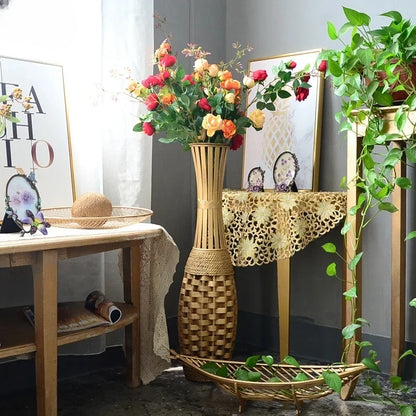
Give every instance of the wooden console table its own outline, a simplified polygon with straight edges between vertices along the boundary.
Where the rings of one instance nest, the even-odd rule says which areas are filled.
[[[297,193],[291,192],[253,192],[226,190],[223,193],[223,217],[227,242],[233,265],[242,267],[266,264],[277,260],[277,281],[279,324],[280,357],[283,358],[289,354],[290,283],[290,257],[304,248],[310,243],[334,228],[346,216],[346,194],[338,192],[314,192],[302,191]]]
[[[395,375],[399,373],[399,358],[405,348],[405,341],[406,265],[405,238],[406,234],[406,191],[396,185],[392,195],[392,202],[399,210],[391,214],[391,226],[392,230],[391,245],[391,339],[390,364],[390,374]],[[353,130],[348,132],[348,145],[347,184],[353,183],[356,177],[357,171],[356,162],[362,151],[362,138],[364,137],[366,125],[365,121],[353,124]],[[379,108],[385,121],[383,133],[387,134],[398,133],[394,120],[398,107]],[[347,249],[354,246],[354,237],[357,233],[358,223],[356,216],[352,216],[348,219],[352,225],[351,230],[346,236]],[[358,200],[359,190],[354,186],[349,186],[347,201],[348,207],[356,206]],[[409,115],[412,122],[408,120],[403,130],[406,135],[410,136],[415,133],[416,111],[412,111]],[[406,177],[406,171],[405,156],[400,164],[396,164],[395,171],[397,177]],[[349,310],[350,306],[347,301],[344,305],[344,325],[350,324],[351,311]],[[357,285],[361,294],[362,266],[361,261],[356,268]],[[406,146],[406,138],[398,138],[390,143],[394,147],[402,149]],[[349,354],[349,362],[355,361],[358,346],[352,345]],[[352,272],[346,269],[346,282],[352,282]],[[357,309],[360,314],[362,295],[358,299]],[[360,340],[361,332],[356,331],[356,338]],[[351,287],[347,285],[343,288],[347,290]]]
[[[17,234],[0,234],[0,267],[15,267],[29,264],[33,269],[35,329],[31,326],[24,315],[21,307],[17,308],[0,309],[0,358],[35,352],[37,397],[37,416],[57,416],[57,350],[59,346],[110,332],[125,327],[125,349],[127,364],[127,381],[130,386],[140,385],[140,346],[144,344],[140,337],[140,280],[143,244],[148,240],[163,237],[163,228],[150,224],[137,224],[117,229],[80,230],[51,227],[47,236],[39,234],[21,237]],[[98,327],[57,335],[57,296],[58,262],[62,260],[121,248],[125,303],[120,303],[123,315],[119,322],[110,326]],[[164,311],[162,296],[162,304],[156,306]],[[143,261],[150,261],[147,257]]]

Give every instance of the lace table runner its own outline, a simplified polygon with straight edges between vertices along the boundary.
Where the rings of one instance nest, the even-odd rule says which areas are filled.
[[[290,257],[307,246],[311,242],[334,228],[343,218],[346,214],[346,193],[340,192],[311,192],[307,191],[295,192],[252,192],[232,190],[223,190],[223,216],[226,238],[233,265],[245,267],[264,264]]]

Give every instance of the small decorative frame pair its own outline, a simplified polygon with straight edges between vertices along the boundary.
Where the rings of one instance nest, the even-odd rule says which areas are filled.
[[[274,164],[273,170],[274,190],[280,192],[288,192],[292,191],[296,192],[297,190],[295,179],[300,169],[296,154],[286,151],[279,155]],[[259,166],[252,169],[249,173],[247,178],[248,182],[247,191],[254,192],[264,192],[264,180],[266,171]]]

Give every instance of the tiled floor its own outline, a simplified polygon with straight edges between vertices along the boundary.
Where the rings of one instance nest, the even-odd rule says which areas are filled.
[[[143,416],[147,415],[164,416],[238,416],[238,405],[236,399],[211,383],[201,383],[189,381],[184,377],[181,367],[175,367],[165,372],[148,385],[132,389],[124,385],[124,370],[120,365],[113,368],[107,368],[91,372],[80,377],[71,377],[59,382],[58,416]],[[335,416],[339,415],[358,416],[387,416],[400,415],[400,411],[392,405],[377,403],[369,401],[372,397],[369,393],[368,388],[363,386],[362,377],[351,400],[344,402],[336,394],[304,403],[301,414],[305,416]],[[17,392],[9,392],[5,395],[0,395],[0,416],[36,416],[34,389]],[[248,402],[243,415],[248,416],[261,416],[265,415],[294,416],[296,412],[293,404],[283,404],[276,402]],[[409,393],[404,398],[407,402],[416,401],[416,383],[412,383]],[[387,378],[382,376],[379,381],[382,385],[386,384]]]

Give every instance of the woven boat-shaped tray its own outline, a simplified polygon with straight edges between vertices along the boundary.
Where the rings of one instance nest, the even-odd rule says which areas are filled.
[[[180,361],[187,366],[200,373],[204,378],[215,383],[221,388],[236,397],[239,402],[239,413],[242,413],[246,400],[271,401],[280,401],[293,402],[296,407],[296,411],[299,415],[302,401],[316,399],[330,394],[334,392],[325,382],[321,374],[326,370],[331,370],[339,375],[343,384],[342,399],[348,399],[352,393],[359,376],[367,368],[363,363],[340,365],[302,365],[298,367],[285,364],[274,364],[271,369],[268,365],[261,363],[250,369],[245,366],[245,362],[207,359],[182,355],[172,351],[172,357]],[[233,378],[233,372],[239,368],[252,371],[257,371],[261,373],[261,381],[244,381]],[[209,362],[214,362],[219,366],[226,365],[229,373],[228,379],[211,373],[200,367]],[[292,381],[299,372],[305,374],[309,380],[305,381]],[[268,382],[269,378],[277,376],[282,382]]]
[[[117,228],[126,226],[135,223],[141,222],[150,217],[153,213],[153,211],[143,208],[129,207],[113,206],[112,215],[107,217],[72,217],[71,211],[71,207],[64,207],[48,208],[42,209],[45,219],[48,222],[53,226],[67,228],[79,228],[98,229]]]

